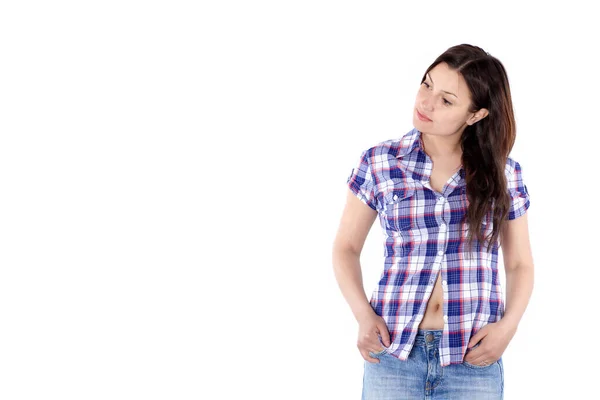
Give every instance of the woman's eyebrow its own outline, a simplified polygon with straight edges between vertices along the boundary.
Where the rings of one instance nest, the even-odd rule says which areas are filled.
[[[444,92],[454,96],[457,98],[459,97],[454,94],[450,92],[443,90],[441,91]],[[431,77],[429,73],[427,73],[427,77],[428,75],[431,80],[433,84],[434,83],[432,78]]]

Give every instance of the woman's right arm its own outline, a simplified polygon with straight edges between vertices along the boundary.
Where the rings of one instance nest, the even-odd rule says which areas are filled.
[[[348,190],[346,204],[343,211],[339,227],[333,244],[332,258],[335,277],[342,293],[350,307],[355,318],[359,324],[359,335],[357,345],[364,359],[378,364],[379,360],[370,356],[369,351],[376,353],[381,351],[378,334],[386,347],[390,345],[389,333],[384,320],[374,312],[364,291],[360,261],[360,255],[367,236],[377,216],[377,212],[362,202],[352,191]]]
[[[346,202],[334,242],[332,256],[333,266],[336,279],[343,295],[350,307],[357,321],[365,314],[374,313],[364,290],[360,261],[360,255],[367,236],[378,213],[364,204],[349,189]]]

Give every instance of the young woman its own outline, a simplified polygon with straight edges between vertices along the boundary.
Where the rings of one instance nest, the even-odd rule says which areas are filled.
[[[334,272],[341,290],[359,325],[357,347],[364,360],[363,399],[503,399],[504,374],[501,356],[514,336],[533,289],[533,263],[530,246],[526,211],[529,207],[529,194],[523,181],[520,163],[508,156],[517,137],[508,77],[500,61],[477,46],[464,44],[449,48],[434,61],[422,77],[413,112],[413,129],[399,138],[381,142],[363,152],[347,180],[349,191],[333,250]],[[380,221],[384,234],[384,268],[377,286],[368,301],[363,288],[359,254],[376,216]],[[505,308],[497,265],[498,247],[502,247],[507,289]]]

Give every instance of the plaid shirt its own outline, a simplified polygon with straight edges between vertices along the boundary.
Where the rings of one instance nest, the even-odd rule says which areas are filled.
[[[384,237],[384,269],[378,284],[372,293],[370,303],[375,312],[386,321],[392,342],[387,353],[405,361],[410,354],[419,325],[423,318],[430,295],[440,272],[443,286],[443,312],[444,326],[439,349],[441,366],[463,362],[469,340],[485,324],[500,320],[504,314],[504,300],[497,267],[498,241],[488,250],[474,237],[472,251],[468,251],[466,240],[469,225],[461,221],[467,209],[465,171],[461,168],[444,185],[442,193],[436,192],[428,183],[433,164],[422,148],[420,132],[414,128],[401,138],[384,141],[364,151],[347,180],[348,187],[360,200],[378,213]],[[505,169],[509,193],[512,199],[508,219],[514,219],[524,214],[529,207],[529,194],[523,182],[520,164],[509,157]],[[488,235],[493,229],[490,211],[483,220],[483,235]]]

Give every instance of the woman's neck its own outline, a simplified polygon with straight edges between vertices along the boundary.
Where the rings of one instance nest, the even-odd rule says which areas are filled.
[[[460,142],[460,134],[444,135],[445,136],[421,133],[421,137],[423,149],[431,158],[446,159],[450,159],[462,156],[462,150]]]

